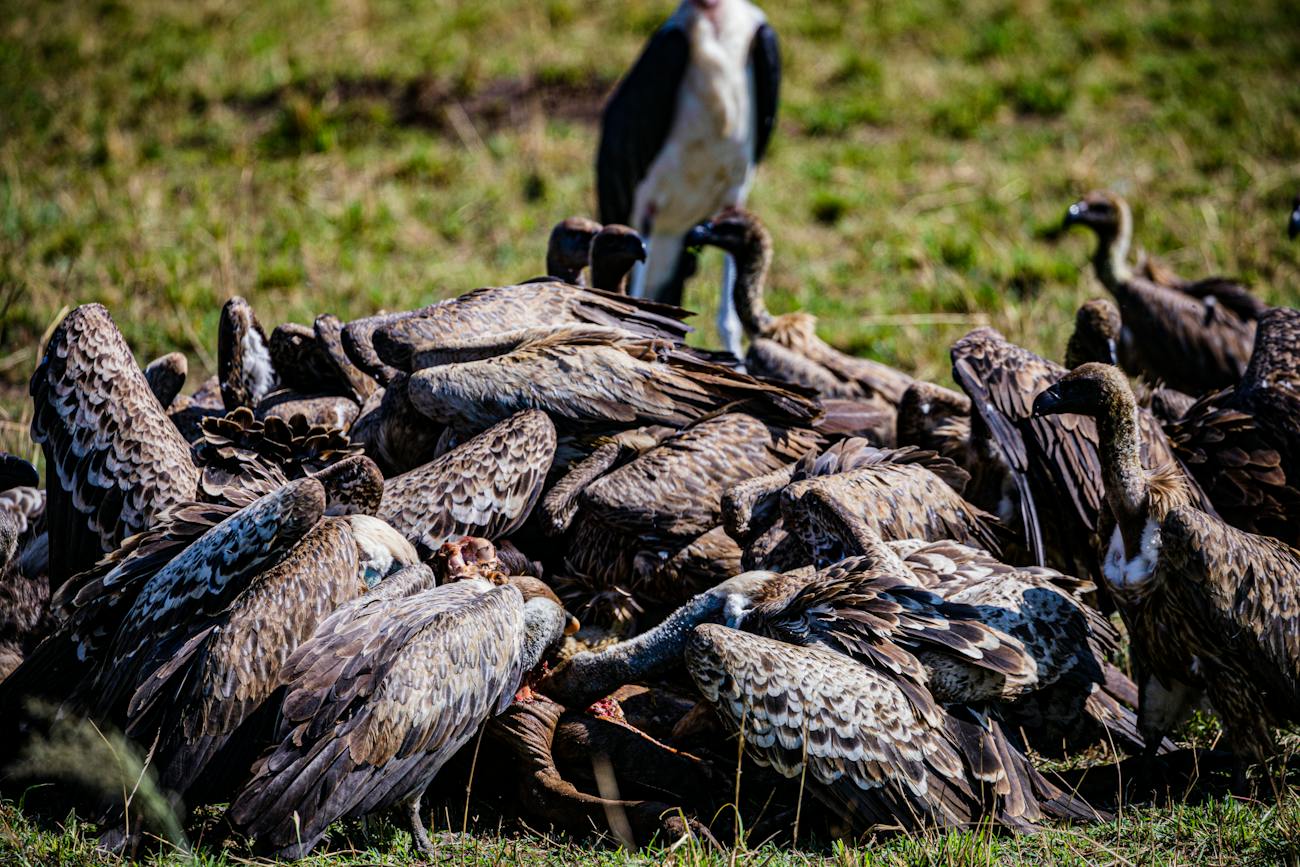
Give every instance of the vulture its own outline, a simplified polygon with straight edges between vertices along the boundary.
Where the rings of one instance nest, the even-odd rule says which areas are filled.
[[[859,834],[880,825],[963,827],[989,819],[1011,828],[1026,830],[1046,815],[1091,819],[1096,814],[1043,779],[996,724],[962,707],[944,708],[927,686],[928,676],[916,653],[927,649],[1004,673],[1020,672],[1032,664],[1016,640],[1002,637],[978,621],[974,607],[943,602],[931,593],[877,573],[857,574],[849,587],[833,578],[804,578],[767,572],[745,572],[695,597],[653,630],[597,653],[583,652],[569,659],[543,682],[543,690],[577,703],[606,694],[620,684],[667,671],[683,662],[696,686],[730,728],[743,730],[748,756],[790,778],[807,771],[810,791]],[[828,597],[844,599],[852,590],[851,626],[827,623]]]
[[[30,392],[35,404],[30,436],[43,448],[47,470],[47,519],[50,538],[58,541],[49,549],[49,579],[54,589],[120,545],[124,538],[148,528],[163,509],[194,499],[199,475],[189,445],[166,414],[107,310],[99,304],[86,304],[73,309],[55,329],[31,381]]]
[[[913,380],[910,376],[873,360],[850,356],[831,347],[815,334],[816,318],[800,310],[775,316],[769,313],[763,298],[772,258],[772,238],[758,216],[739,208],[729,208],[692,228],[687,237],[687,244],[715,246],[727,252],[735,264],[734,303],[739,320],[752,343],[745,359],[747,372],[808,387],[823,397],[862,400],[892,412]]]
[[[974,502],[997,513],[1007,525],[1018,517],[1032,561],[1101,582],[1096,537],[1104,493],[1095,424],[1085,417],[1042,418],[1030,417],[1035,396],[1069,371],[1011,342],[989,327],[974,329],[951,347],[953,378],[971,399],[972,478],[970,496]],[[1139,408],[1137,418],[1145,434],[1141,443],[1143,465],[1152,468],[1168,465],[1181,472],[1168,438],[1149,411]],[[1189,488],[1200,506],[1209,507],[1209,502],[1189,476]]]
[[[1300,395],[1296,394],[1300,373],[1300,311],[1282,307],[1269,309],[1260,319],[1253,353],[1244,375],[1236,386],[1207,394],[1166,427],[1180,459],[1203,488],[1219,515],[1228,523],[1249,532],[1277,537],[1292,545],[1300,545]]]
[[[1132,374],[1144,373],[1180,391],[1196,395],[1236,383],[1244,372],[1254,340],[1254,315],[1261,307],[1240,285],[1219,277],[1173,289],[1136,274],[1127,260],[1132,233],[1132,218],[1127,203],[1113,194],[1094,191],[1070,206],[1064,221],[1065,228],[1080,224],[1095,231],[1098,241],[1093,260],[1098,278],[1116,299],[1124,322],[1118,353],[1123,366]],[[1223,299],[1207,304],[1208,299]]]
[[[683,0],[669,20],[653,34],[637,61],[611,94],[603,113],[595,170],[600,222],[627,224],[647,239],[647,260],[633,275],[631,295],[681,304],[685,236],[695,224],[728,205],[742,205],[775,127],[781,74],[778,41],[763,12],[747,0]],[[717,325],[726,350],[741,357],[741,333],[731,297],[735,269],[727,262]]]
[[[1135,399],[1123,374],[1112,366],[1090,363],[1077,368],[1035,397],[1034,417],[1067,413],[1093,417],[1099,436],[1101,469],[1109,518],[1103,574],[1129,632],[1140,697],[1139,724],[1150,751],[1203,694],[1223,722],[1224,735],[1238,760],[1238,782],[1244,782],[1244,761],[1261,762],[1275,754],[1277,747],[1272,728],[1300,721],[1300,552],[1278,540],[1241,531],[1197,508],[1182,477],[1166,466],[1149,470],[1142,465]]]
[[[251,777],[232,800],[227,817],[236,829],[254,839],[258,852],[292,860],[309,854],[336,820],[363,817],[394,806],[402,806],[418,851],[427,859],[437,857],[420,816],[421,796],[447,760],[474,735],[485,720],[507,709],[528,675],[564,635],[569,619],[552,593],[535,579],[514,578],[502,586],[475,578],[430,588],[426,581],[386,582],[334,612],[289,656],[279,676],[285,688],[276,743],[255,763]]]

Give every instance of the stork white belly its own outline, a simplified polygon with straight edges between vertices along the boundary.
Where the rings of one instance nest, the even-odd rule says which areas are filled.
[[[643,230],[651,227],[654,234],[682,234],[725,206],[742,204],[751,178],[754,152],[753,86],[748,59],[754,24],[748,21],[728,32],[714,33],[707,22],[696,22],[692,35],[692,60],[680,85],[672,130],[644,179],[636,188],[633,212],[634,226]]]

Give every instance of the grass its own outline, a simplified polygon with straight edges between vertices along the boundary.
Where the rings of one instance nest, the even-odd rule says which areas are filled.
[[[412,306],[479,286],[517,281],[540,271],[548,228],[562,216],[593,211],[591,166],[600,100],[672,3],[343,0],[242,4],[226,0],[56,0],[0,6],[0,448],[37,457],[26,435],[25,385],[48,327],[68,305],[95,300],[107,304],[142,361],[177,348],[187,353],[195,380],[214,370],[217,309],[230,294],[245,294],[269,325],[331,311],[343,317]],[[786,72],[780,128],[751,200],[778,240],[771,307],[809,309],[835,344],[947,382],[946,346],[975,324],[988,323],[1047,356],[1060,356],[1075,306],[1101,291],[1086,266],[1088,240],[1049,238],[1075,194],[1094,187],[1117,187],[1136,204],[1139,242],[1187,274],[1236,273],[1276,304],[1300,301],[1300,246],[1287,243],[1283,229],[1290,198],[1300,185],[1300,32],[1288,2],[1061,0],[814,0],[768,8],[784,45]],[[1279,804],[1212,803],[1144,811],[1113,825],[990,842],[958,834],[813,855],[751,850],[742,859],[757,864],[848,863],[1275,863],[1296,859],[1297,809],[1293,795]],[[0,809],[0,862],[91,864],[98,860],[79,824],[40,830],[9,804]],[[599,849],[485,831],[466,863],[631,863],[639,859]],[[404,834],[389,847],[323,859],[322,864],[403,862]],[[688,293],[688,304],[710,314],[717,259]],[[684,863],[726,863],[731,856],[692,848],[674,855]],[[713,340],[711,316],[701,316],[699,341]],[[214,850],[204,863],[237,863]]]

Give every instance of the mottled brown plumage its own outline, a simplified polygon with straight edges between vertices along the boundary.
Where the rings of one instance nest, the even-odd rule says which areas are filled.
[[[994,517],[965,501],[950,483],[952,476],[963,482],[966,475],[950,461],[910,447],[897,450],[873,450],[848,471],[823,474],[790,484],[781,494],[781,508],[785,527],[803,541],[812,562],[823,566],[856,552],[856,537],[872,533],[888,540],[911,539],[952,539],[996,552],[1000,549],[1006,535]]]
[[[1143,469],[1138,457],[1139,432],[1133,423],[1135,402],[1125,379],[1112,368],[1093,364],[1081,366],[1037,398],[1034,413],[1084,413],[1096,419],[1101,435],[1106,501],[1114,520],[1103,572],[1128,627],[1141,696],[1140,720],[1149,744],[1170,729],[1203,691],[1223,721],[1226,737],[1239,757],[1260,761],[1276,752],[1271,728],[1300,719],[1300,553],[1277,540],[1245,533],[1194,507],[1185,490]]]
[[[464,357],[475,359],[418,370],[409,380],[408,393],[414,406],[430,418],[463,433],[473,433],[528,407],[548,412],[561,431],[599,431],[656,424],[680,427],[731,404],[749,403],[756,411],[776,419],[808,421],[818,413],[815,403],[798,394],[699,359],[665,341],[633,337],[615,329],[590,326],[569,326],[519,332],[488,338],[482,351],[462,349],[448,351],[448,363]]]
[[[202,422],[203,439],[194,446],[194,455],[202,470],[200,489],[209,498],[220,499],[229,486],[242,486],[264,493],[272,492],[285,480],[316,473],[336,463],[361,452],[340,429],[311,424],[300,414],[286,421],[274,416],[259,421],[247,407],[241,407],[222,417],[209,417]]]
[[[1127,204],[1115,194],[1095,191],[1072,205],[1065,219],[1066,228],[1077,223],[1092,228],[1099,238],[1093,261],[1098,278],[1117,300],[1124,324],[1118,353],[1125,368],[1132,374],[1144,373],[1188,394],[1198,394],[1237,383],[1244,371],[1252,348],[1255,327],[1253,321],[1245,320],[1231,309],[1242,305],[1234,303],[1207,306],[1196,290],[1169,288],[1134,274],[1127,260],[1133,222]],[[1211,285],[1203,284],[1203,297],[1216,297]]]
[[[73,309],[55,330],[30,384],[35,409],[31,425],[32,439],[43,446],[47,469],[47,518],[51,538],[59,541],[50,547],[50,581],[56,587],[118,545],[128,535],[146,529],[163,509],[194,497],[198,473],[191,458],[189,446],[165,414],[105,308],[94,303]]]
[[[416,545],[422,556],[429,557],[447,540],[460,536],[479,536],[492,540],[511,533],[525,521],[535,504],[555,454],[556,440],[555,429],[546,414],[530,409],[513,416],[424,465],[385,481],[383,498],[378,514]]]
[[[869,667],[821,646],[797,646],[707,623],[694,629],[685,653],[687,667],[700,690],[732,728],[745,730],[745,750],[751,758],[791,778],[806,773],[810,794],[830,807],[857,833],[882,825],[913,829],[930,826],[961,827],[989,819],[1012,829],[1029,829],[1047,813],[1081,817],[1096,816],[1084,804],[1070,799],[1040,776],[995,725],[946,712],[919,684],[883,669]]]
[[[1287,308],[1273,308],[1260,321],[1254,352],[1240,384],[1205,396],[1168,428],[1176,452],[1207,493],[1218,514],[1231,524],[1249,532],[1274,536],[1294,546],[1300,543],[1300,400],[1294,386],[1300,375],[1300,312]]]
[[[912,380],[908,375],[873,360],[850,356],[831,347],[815,334],[816,318],[799,311],[773,317],[768,311],[763,298],[772,257],[772,237],[755,214],[732,207],[692,230],[687,239],[687,245],[710,245],[724,250],[734,258],[737,273],[734,290],[735,309],[747,334],[754,343],[746,359],[747,368],[756,375],[771,376],[811,388],[826,397],[874,398],[883,405],[896,407]],[[758,345],[759,340],[771,341],[772,347]],[[781,350],[802,358],[797,360]]]
[[[443,428],[433,423],[413,406],[408,395],[409,375],[396,372],[386,387],[371,395],[349,431],[350,439],[364,448],[366,454],[390,476],[406,472],[428,461],[435,456]]]

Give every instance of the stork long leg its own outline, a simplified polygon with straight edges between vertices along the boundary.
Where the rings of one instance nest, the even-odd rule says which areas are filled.
[[[716,321],[718,331],[723,347],[732,353],[737,359],[743,359],[743,348],[741,340],[743,332],[741,323],[735,307],[734,290],[736,279],[736,267],[732,255],[725,255],[722,282]]]

